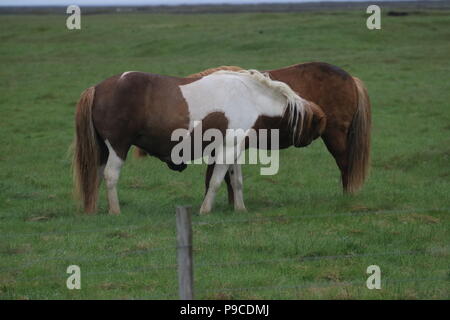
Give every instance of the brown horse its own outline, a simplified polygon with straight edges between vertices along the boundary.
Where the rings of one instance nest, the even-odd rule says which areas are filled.
[[[371,107],[367,91],[363,83],[360,79],[353,77],[343,70],[333,65],[317,62],[289,66],[284,68],[266,71],[272,79],[287,83],[297,94],[321,107],[327,118],[325,130],[321,136],[327,148],[334,158],[341,172],[342,185],[344,192],[352,193],[358,191],[362,186],[368,174],[370,162]],[[235,197],[231,181],[231,169],[225,177],[228,189],[229,202],[233,203]],[[197,77],[204,76],[223,68],[239,71],[240,67],[228,67],[209,69],[190,76]],[[207,167],[205,183],[207,190],[214,167],[213,163]],[[136,156],[145,156],[145,152],[138,149],[134,152]]]
[[[241,151],[249,147],[280,149],[291,146],[304,147],[322,134],[326,124],[326,117],[318,105],[299,97],[285,82],[275,81],[255,70],[236,71],[219,71],[202,77],[178,78],[140,72],[127,72],[107,79],[83,92],[77,106],[75,150],[73,162],[75,185],[83,203],[85,212],[91,213],[96,211],[99,185],[103,177],[106,182],[110,213],[118,214],[120,210],[116,187],[121,169],[131,145],[135,145],[165,162],[173,169],[182,170],[188,161],[206,156],[213,159],[214,166],[209,179],[208,189],[200,211],[206,213],[210,212],[218,188],[227,172],[240,172]],[[202,132],[217,132],[224,137],[219,144],[217,136],[214,142],[219,146],[214,149],[209,148],[211,143],[200,141],[200,154],[184,150],[179,154],[173,153],[181,144],[174,135],[195,145],[196,128]],[[277,145],[265,142],[255,134],[256,144],[252,145],[250,136],[252,131],[277,132]],[[241,194],[239,175],[231,175],[230,182],[234,190],[240,190],[233,195],[237,209],[245,209]]]

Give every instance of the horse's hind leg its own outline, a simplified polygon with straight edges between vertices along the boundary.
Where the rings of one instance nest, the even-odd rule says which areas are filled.
[[[119,156],[116,152],[111,145],[107,139],[105,142],[108,148],[109,154],[105,167],[104,172],[104,178],[106,182],[108,202],[109,202],[109,214],[120,214],[120,209],[116,186],[119,178],[121,168],[124,162]]]
[[[104,141],[100,139],[98,139],[98,141],[100,149],[100,163],[98,169],[98,178],[99,176],[98,182],[99,186],[104,179],[105,177],[104,173],[109,154],[108,148]]]
[[[329,151],[333,156],[341,172],[341,176],[343,191],[347,193],[348,183],[348,155],[347,136],[348,128],[345,129],[329,131],[323,137],[326,146]]]

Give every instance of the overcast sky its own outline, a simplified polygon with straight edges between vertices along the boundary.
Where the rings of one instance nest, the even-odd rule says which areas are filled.
[[[87,5],[153,5],[164,4],[168,5],[185,4],[226,3],[274,3],[279,2],[283,3],[290,2],[305,2],[338,1],[365,1],[363,0],[247,0],[249,1],[243,0],[0,0],[0,6],[39,6],[44,5],[51,6],[62,5],[67,6],[71,4],[75,4],[80,6]]]

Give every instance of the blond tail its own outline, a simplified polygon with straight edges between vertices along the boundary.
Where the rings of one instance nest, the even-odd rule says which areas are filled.
[[[98,169],[100,160],[100,153],[97,138],[92,119],[92,108],[95,92],[95,87],[90,87],[82,93],[76,109],[75,126],[76,130],[75,141],[75,148],[72,162],[75,194],[77,195],[83,205],[85,213],[95,213],[97,206],[99,183]]]
[[[348,179],[346,189],[345,191],[352,193],[358,191],[363,185],[369,173],[370,163],[371,135],[371,106],[367,90],[363,83],[360,79],[353,77],[357,89],[358,101],[357,110],[352,121],[349,133],[348,148]]]

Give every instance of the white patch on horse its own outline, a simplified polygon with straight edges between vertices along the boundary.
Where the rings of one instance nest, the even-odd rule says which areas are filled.
[[[222,70],[204,77],[196,81],[179,87],[188,105],[190,121],[188,130],[192,130],[194,121],[201,121],[209,114],[215,112],[223,112],[228,120],[228,128],[248,130],[253,127],[256,120],[261,116],[275,117],[284,115],[287,110],[291,110],[289,123],[293,128],[297,127],[298,119],[303,119],[307,102],[296,94],[288,85],[282,82],[272,80],[267,76],[255,70],[230,71]],[[296,136],[300,136],[300,130]]]
[[[109,153],[108,159],[104,171],[104,178],[106,182],[108,199],[109,205],[109,212],[112,214],[120,214],[120,209],[116,187],[119,177],[121,168],[124,162],[116,153],[108,140],[105,140],[105,143],[108,149]]]
[[[193,122],[202,120],[209,114],[215,112],[223,112],[228,120],[228,128],[233,129],[246,129],[250,128],[261,114],[265,114],[271,116],[281,115],[284,102],[281,95],[264,94],[264,89],[249,78],[241,74],[236,73],[224,74],[213,73],[187,85],[179,86],[188,105],[190,117],[189,131],[193,128]],[[276,100],[275,107],[271,104]],[[254,100],[259,97],[258,101]]]

